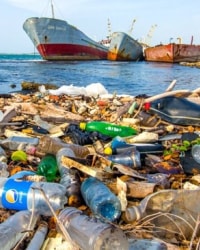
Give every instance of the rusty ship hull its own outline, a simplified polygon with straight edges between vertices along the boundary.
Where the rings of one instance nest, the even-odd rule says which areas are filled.
[[[33,43],[37,49],[42,58],[46,60],[102,60],[107,59],[107,55],[108,47],[104,46],[90,38],[83,32],[67,22],[63,20],[52,18],[47,18],[43,17],[41,18],[35,17],[31,17],[26,20],[23,25],[24,30]]]
[[[110,45],[108,49],[108,54],[107,59],[113,61],[138,61],[143,59],[143,48],[141,44],[133,38],[127,34],[123,32],[114,32],[111,37],[111,40]]]
[[[146,61],[163,62],[175,63],[184,62],[195,62],[200,61],[200,45],[184,44],[180,44],[170,43],[172,44],[160,45],[156,46],[145,49],[144,53],[145,59]]]

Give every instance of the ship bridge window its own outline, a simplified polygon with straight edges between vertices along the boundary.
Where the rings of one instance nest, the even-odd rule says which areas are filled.
[[[56,26],[56,30],[61,30],[65,31],[66,30],[65,27],[62,27]]]
[[[52,25],[48,25],[48,29],[54,29],[56,28]]]

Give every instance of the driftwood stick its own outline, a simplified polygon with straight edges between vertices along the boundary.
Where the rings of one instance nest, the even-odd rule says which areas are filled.
[[[146,103],[147,102],[151,102],[164,97],[177,95],[177,94],[181,95],[179,94],[184,94],[188,93],[186,94],[192,93],[188,90],[174,90],[176,91],[165,92],[148,98],[146,98],[144,102]]]
[[[194,90],[193,89],[192,93],[200,93],[200,88],[198,88]]]
[[[171,91],[174,87],[176,83],[176,79],[174,79],[170,84],[166,90],[164,91],[167,92]]]

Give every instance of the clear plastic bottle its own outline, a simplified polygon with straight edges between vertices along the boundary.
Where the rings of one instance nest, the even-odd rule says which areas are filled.
[[[80,204],[82,201],[81,193],[80,189],[81,185],[81,181],[79,176],[79,172],[78,170],[65,167],[62,165],[61,160],[62,156],[71,157],[75,157],[75,155],[71,148],[63,148],[59,150],[56,155],[57,163],[60,175],[60,182],[66,189],[66,194],[68,198],[68,204],[71,205],[80,205]]]
[[[142,167],[141,166],[140,154],[138,150],[136,150],[136,147],[133,147],[128,149],[127,148],[126,152],[120,153],[122,154],[112,155],[108,156],[107,158],[111,161],[118,164],[124,165],[129,167],[137,169]]]
[[[0,177],[8,177],[9,175],[8,166],[6,162],[1,162],[0,160]]]
[[[5,178],[1,177],[0,180],[0,207],[15,210],[32,210],[37,211],[40,215],[51,216],[52,214],[44,195],[40,190],[43,190],[52,208],[55,210],[63,209],[65,204],[67,203],[66,190],[64,186],[58,183],[40,182],[35,182],[16,179]]]
[[[56,126],[54,125],[49,123],[42,119],[41,118],[39,115],[35,115],[33,118],[33,119],[36,124],[37,125],[44,129],[47,129],[45,130],[49,131],[54,127]]]
[[[92,121],[88,122],[81,122],[79,126],[80,126],[80,129],[88,131],[96,131],[108,136],[113,137],[118,136],[125,137],[138,134],[137,133],[137,131],[133,128],[129,126],[124,126],[116,124],[100,121]]]
[[[94,215],[105,218],[110,221],[114,221],[120,217],[121,213],[121,204],[117,196],[111,192],[111,191],[104,183],[97,179],[93,177],[89,177],[82,182],[81,186],[81,190],[82,196],[85,202],[91,210],[92,211]]]
[[[155,192],[148,195],[143,199],[141,201],[138,205],[134,206],[128,206],[123,216],[124,221],[128,223],[134,223],[135,221],[142,220],[144,217],[147,218],[153,217],[152,222],[156,228],[164,229],[159,232],[157,230],[156,236],[160,236],[164,238],[172,238],[179,233],[185,237],[185,239],[190,240],[194,232],[195,223],[198,218],[199,214],[199,209],[200,207],[198,198],[200,194],[200,189],[193,190],[181,189],[177,190],[171,189],[166,189]],[[159,218],[154,217],[159,211]],[[191,213],[193,219],[191,221]]]
[[[52,154],[56,155],[57,152],[62,148],[68,148],[72,149],[76,157],[84,157],[90,153],[89,149],[87,147],[78,145],[76,144],[70,144],[62,142],[60,139],[56,138],[52,138],[48,136],[44,136],[40,138],[39,143],[37,147],[37,151],[43,152],[47,154]]]
[[[58,167],[57,163],[56,158],[54,155],[48,154],[43,157],[38,165],[37,170],[37,174],[40,175],[45,176],[47,181],[50,182],[54,181],[56,179],[58,172]]]
[[[5,151],[1,146],[0,149],[0,162],[4,162],[7,163],[7,156]]]
[[[104,249],[109,250],[129,250],[129,245],[126,236],[122,230],[110,224],[104,223],[96,218],[87,216],[81,211],[73,207],[69,207],[64,209],[60,212],[58,216],[60,220],[66,229],[70,236],[73,241],[80,246],[80,249],[85,250],[100,250]]]
[[[39,143],[39,139],[37,138],[18,136],[13,136],[9,137],[0,141],[0,144],[3,148],[11,150],[23,150],[25,149],[27,145],[37,145]]]
[[[13,249],[13,248],[23,236],[26,232],[28,230],[32,230],[37,222],[38,216],[34,214],[34,216],[32,216],[31,212],[26,210],[22,211],[19,211],[9,217],[5,221],[0,224],[0,238],[1,250],[8,250]]]
[[[7,156],[5,151],[1,146],[0,148],[0,177],[8,177],[9,175],[7,163]]]
[[[45,240],[45,238],[48,232],[48,226],[47,222],[43,221],[41,221],[37,229],[37,230],[34,235],[27,247],[26,250],[41,250],[44,242]]]

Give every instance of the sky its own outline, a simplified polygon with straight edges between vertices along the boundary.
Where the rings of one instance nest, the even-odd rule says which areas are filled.
[[[191,43],[193,36],[193,44],[200,44],[200,0],[109,0],[53,0],[55,18],[66,20],[69,23],[75,26],[93,39],[97,41],[104,39],[111,33],[117,31],[122,31],[128,33],[135,39],[148,42],[152,46],[162,43],[177,42],[181,39],[182,43]],[[31,41],[23,29],[23,24],[26,19],[30,17],[38,17],[51,16],[50,0],[1,0],[0,9],[0,28],[1,32],[0,39],[0,53],[33,53],[35,50]],[[110,28],[108,25],[108,19],[110,23]]]

